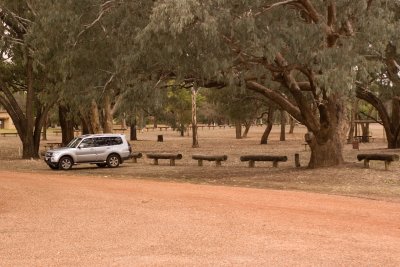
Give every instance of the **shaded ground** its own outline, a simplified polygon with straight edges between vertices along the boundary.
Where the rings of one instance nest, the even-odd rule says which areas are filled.
[[[139,159],[137,164],[127,162],[117,169],[102,169],[89,165],[80,165],[67,172],[52,171],[41,161],[18,159],[18,151],[20,144],[17,137],[6,137],[0,138],[0,169],[27,172],[38,172],[54,175],[60,175],[85,176],[90,175],[121,179],[150,179],[160,181],[171,181],[262,188],[285,189],[307,191],[395,201],[400,201],[400,162],[393,163],[389,171],[385,171],[383,162],[371,162],[371,169],[364,169],[362,163],[356,161],[357,153],[377,152],[394,153],[400,154],[400,150],[387,150],[383,137],[383,130],[375,125],[372,129],[373,142],[360,145],[360,150],[353,150],[351,145],[346,145],[344,153],[347,164],[341,167],[312,170],[306,169],[310,154],[309,150],[303,150],[305,127],[297,127],[293,135],[287,134],[287,141],[279,142],[279,126],[274,126],[268,145],[258,145],[264,127],[252,127],[248,138],[240,140],[234,139],[235,133],[233,128],[219,129],[199,129],[200,148],[191,149],[191,136],[180,137],[177,132],[167,131],[152,131],[139,133],[139,141],[131,142],[135,151],[145,152],[178,152],[183,154],[183,159],[177,162],[177,166],[171,168],[168,161],[161,161],[159,166],[152,165],[152,161],[145,158]],[[280,163],[279,168],[272,168],[272,162],[256,163],[256,168],[249,169],[246,164],[238,159],[242,155],[263,153],[274,155],[285,155],[289,158],[288,162]],[[203,167],[198,167],[197,162],[191,159],[192,154],[228,154],[228,161],[224,162],[220,168],[216,168],[213,163],[205,162]],[[297,170],[294,166],[294,153],[299,153],[303,168]],[[60,137],[49,133],[49,142],[59,141]],[[156,142],[158,134],[164,134],[164,142]]]
[[[174,183],[164,183],[131,179],[118,180],[92,176],[67,176],[63,173],[29,173],[0,171],[0,266],[109,266],[259,266],[264,265],[299,266],[400,266],[400,203],[310,193]]]

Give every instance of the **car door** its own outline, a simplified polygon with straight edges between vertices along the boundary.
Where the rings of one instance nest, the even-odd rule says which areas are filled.
[[[96,161],[104,161],[106,160],[109,153],[110,147],[109,148],[108,138],[106,137],[97,137],[99,138],[95,138],[95,147],[96,157]]]
[[[77,149],[76,154],[77,162],[89,162],[96,161],[96,155],[93,138],[87,138],[83,140],[82,140]]]

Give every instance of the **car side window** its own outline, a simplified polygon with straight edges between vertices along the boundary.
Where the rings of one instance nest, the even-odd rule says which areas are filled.
[[[123,143],[122,139],[119,137],[110,137],[110,143],[113,145],[119,145]]]
[[[94,142],[92,138],[86,138],[88,139],[84,139],[80,144],[79,147],[83,148],[87,148],[94,147]]]
[[[107,138],[103,137],[97,137],[99,138],[95,138],[95,146],[98,147],[106,146],[108,145],[107,140]]]

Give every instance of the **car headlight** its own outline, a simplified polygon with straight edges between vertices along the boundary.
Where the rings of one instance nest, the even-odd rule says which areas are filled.
[[[52,157],[57,157],[61,154],[59,152],[53,152]]]

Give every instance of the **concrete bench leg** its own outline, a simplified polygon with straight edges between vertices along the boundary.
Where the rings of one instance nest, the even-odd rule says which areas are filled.
[[[203,160],[199,159],[198,162],[198,166],[203,166]]]
[[[154,165],[158,165],[158,159],[154,159]]]
[[[369,161],[370,160],[366,159],[364,161],[364,168],[369,168],[370,166]]]
[[[273,167],[276,168],[278,167],[278,161],[273,161]]]
[[[175,166],[175,159],[170,159],[170,166]]]
[[[137,163],[137,158],[132,158],[132,162],[135,163]]]
[[[216,167],[218,167],[222,166],[221,163],[221,161],[217,160],[216,163]]]
[[[249,162],[249,168],[254,168],[255,166],[255,161],[251,160]]]

